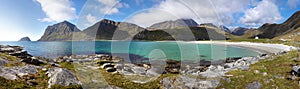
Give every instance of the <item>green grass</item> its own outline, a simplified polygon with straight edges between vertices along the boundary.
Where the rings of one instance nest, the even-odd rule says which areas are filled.
[[[75,69],[74,64],[67,62],[62,62],[58,64],[62,65],[59,67],[64,68],[65,68],[72,71],[73,72],[75,72]]]
[[[18,89],[31,88],[31,86],[27,85],[26,82],[22,81],[18,81],[8,80],[2,77],[0,77],[0,83],[1,89]]]
[[[21,59],[14,56],[9,55],[5,53],[0,53],[0,57],[9,61],[16,61]]]
[[[263,84],[262,89],[275,89],[276,87],[279,89],[297,89],[300,87],[297,80],[289,80],[286,78],[290,75],[289,72],[291,71],[292,65],[300,64],[300,62],[298,62],[291,59],[298,58],[299,60],[299,56],[300,54],[296,51],[292,51],[288,53],[280,56],[278,56],[274,59],[270,59],[270,58],[262,60],[255,64],[251,65],[249,70],[246,71],[238,70],[231,71],[226,74],[230,75],[234,75],[232,77],[228,77],[231,79],[231,83],[224,80],[220,80],[222,85],[217,88],[234,89],[242,89],[246,88],[247,84],[248,84],[255,81],[258,81]],[[262,72],[266,72],[268,74],[265,76],[263,76]],[[254,73],[255,69],[256,70],[260,71],[260,73]],[[285,78],[277,78],[274,76],[281,76]]]
[[[8,54],[4,53],[0,53],[0,58],[2,58],[8,61],[8,63],[3,66],[9,67],[20,66],[26,65],[25,64],[25,63],[17,61],[21,59],[14,56],[12,56]]]
[[[143,84],[137,83],[135,83],[130,80],[124,76],[120,74],[116,73],[116,74],[109,73],[102,69],[101,68],[101,73],[105,79],[107,81],[109,85],[112,85],[120,87],[124,89],[157,89],[161,88],[160,85],[161,87],[160,82],[160,80],[166,77],[175,76],[177,75],[175,74],[164,74],[159,77],[158,78],[154,80]]]

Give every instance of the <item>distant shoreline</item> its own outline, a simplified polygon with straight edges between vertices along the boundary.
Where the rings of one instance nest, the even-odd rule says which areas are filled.
[[[196,41],[192,43],[208,44],[214,44],[228,46],[236,47],[240,47],[248,49],[257,51],[263,53],[270,54],[274,54],[272,53],[276,54],[280,52],[287,51],[289,51],[297,49],[296,47],[286,45],[282,44],[276,44],[266,43],[262,43],[246,42],[234,42],[218,41]]]

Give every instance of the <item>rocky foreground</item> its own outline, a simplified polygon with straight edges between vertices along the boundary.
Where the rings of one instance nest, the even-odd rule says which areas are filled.
[[[132,63],[127,61],[120,57],[102,54],[86,55],[74,55],[61,57],[53,59],[49,59],[40,57],[35,57],[27,53],[22,47],[14,46],[0,45],[0,78],[4,78],[8,81],[13,82],[20,82],[24,83],[24,86],[30,87],[47,88],[68,87],[73,86],[70,88],[143,88],[165,88],[163,89],[176,88],[192,89],[203,88],[215,88],[220,85],[220,80],[225,79],[225,77],[234,75],[227,75],[226,72],[238,69],[241,70],[249,70],[249,66],[257,62],[262,59],[273,56],[265,54],[255,57],[232,58],[228,58],[224,60],[214,61],[207,61],[203,60],[195,61],[185,61],[163,60],[151,60]],[[295,68],[293,73],[297,74],[300,68]],[[281,51],[278,55],[286,53]]]

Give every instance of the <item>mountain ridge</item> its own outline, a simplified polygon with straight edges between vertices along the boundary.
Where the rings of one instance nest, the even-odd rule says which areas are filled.
[[[197,24],[194,20],[190,19],[181,19],[156,23],[147,28],[144,28],[132,23],[124,22],[117,22],[112,20],[106,19],[101,20],[93,25],[81,31],[73,24],[69,22],[65,21],[52,25],[47,27],[43,36],[37,41],[59,41],[74,40],[74,37],[79,40],[132,40],[130,39],[137,40],[142,40],[146,39],[153,40],[179,40],[175,38],[178,36],[182,38],[184,34],[190,32],[194,33],[188,35],[194,35],[194,39],[178,39],[181,40],[202,40],[200,39],[208,40],[206,36],[199,36],[200,32],[207,33],[211,31],[222,36],[225,35],[231,35],[228,37],[233,37],[237,38],[241,37],[246,38],[253,38],[257,36],[260,38],[277,39],[281,39],[283,38],[288,39],[292,39],[290,35],[299,37],[298,36],[298,31],[300,39],[300,11],[297,11],[289,18],[281,24],[267,23],[263,24],[263,25],[256,29],[239,27],[232,30],[228,29],[225,25],[216,26],[211,23],[207,23]],[[202,30],[204,27],[206,31]],[[296,32],[297,34],[292,34]],[[227,38],[226,36],[222,38]],[[153,39],[149,37],[155,38]]]

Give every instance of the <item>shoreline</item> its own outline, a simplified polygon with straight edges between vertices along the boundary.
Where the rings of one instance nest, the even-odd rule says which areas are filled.
[[[234,42],[218,41],[195,41],[191,43],[206,44],[211,44],[227,46],[238,47],[245,48],[251,50],[256,51],[260,53],[271,54],[276,54],[281,52],[286,51],[296,50],[297,48],[293,46],[290,46],[282,44],[276,44],[266,43],[262,43],[246,42]]]

